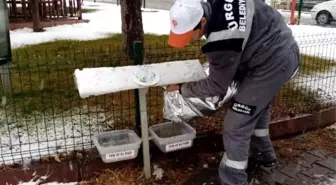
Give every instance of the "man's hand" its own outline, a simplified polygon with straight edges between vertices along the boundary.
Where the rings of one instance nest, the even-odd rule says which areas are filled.
[[[174,84],[172,85],[168,85],[166,89],[167,92],[170,92],[179,91],[180,87],[179,85]]]

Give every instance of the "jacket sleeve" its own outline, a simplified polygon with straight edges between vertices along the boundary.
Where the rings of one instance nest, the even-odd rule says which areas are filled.
[[[226,5],[224,1],[214,1],[212,6],[213,8],[212,15],[213,19],[208,22],[207,29],[208,35],[206,35],[207,39],[206,43],[202,48],[202,52],[207,55],[209,62],[209,76],[205,79],[200,81],[183,84],[180,87],[181,94],[186,97],[193,97],[204,98],[221,95],[226,95],[228,87],[232,82],[241,61],[241,56],[245,48],[252,29],[253,19],[254,19],[255,5],[253,0],[249,0],[247,1],[231,1],[232,17],[234,19],[227,20],[226,12],[221,8]],[[245,14],[246,20],[240,20],[241,14]]]
[[[240,57],[241,53],[234,51],[215,51],[207,53],[207,55],[209,62],[209,74],[207,78],[199,81],[182,84],[180,88],[180,91],[183,96],[188,98],[191,97],[205,98],[213,96],[222,95],[226,95],[228,88],[232,81],[237,70],[238,66],[240,62]]]

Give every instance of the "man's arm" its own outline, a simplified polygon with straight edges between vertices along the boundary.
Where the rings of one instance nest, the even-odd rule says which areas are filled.
[[[192,97],[205,98],[213,96],[221,95],[225,95],[230,84],[231,84],[240,62],[240,52],[232,51],[215,51],[207,53],[209,64],[209,74],[207,78],[199,81],[182,84],[180,88],[180,91],[184,97]]]

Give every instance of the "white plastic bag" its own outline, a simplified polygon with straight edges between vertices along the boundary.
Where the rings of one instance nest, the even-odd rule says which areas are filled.
[[[226,96],[219,96],[209,97],[204,99],[198,98],[186,98],[182,96],[179,92],[170,92],[164,91],[164,102],[163,115],[164,119],[170,120],[176,122],[187,122],[192,119],[198,117],[202,117],[211,115],[221,108],[224,104],[229,102],[233,97],[236,93],[237,89],[237,83],[233,81],[228,88]],[[207,75],[209,74],[209,64],[206,62],[203,67]]]

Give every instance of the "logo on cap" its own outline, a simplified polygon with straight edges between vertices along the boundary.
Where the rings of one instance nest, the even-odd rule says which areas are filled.
[[[174,27],[175,28],[178,24],[176,20],[172,20],[172,23]]]

